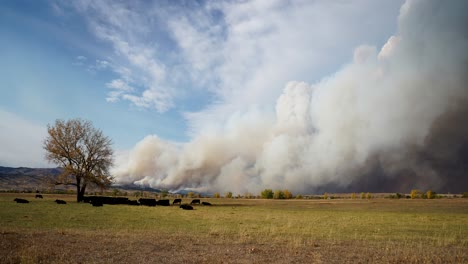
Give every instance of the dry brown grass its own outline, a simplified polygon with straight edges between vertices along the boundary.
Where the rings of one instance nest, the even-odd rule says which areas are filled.
[[[122,234],[109,234],[101,232],[93,232],[77,233],[69,231],[60,231],[39,232],[19,230],[15,232],[0,232],[0,253],[2,257],[2,263],[467,263],[466,247],[454,246],[447,246],[443,247],[409,244],[402,244],[394,242],[335,241],[305,241],[294,245],[277,242],[263,243],[244,243],[223,238],[215,238],[205,239],[180,235],[136,233]]]

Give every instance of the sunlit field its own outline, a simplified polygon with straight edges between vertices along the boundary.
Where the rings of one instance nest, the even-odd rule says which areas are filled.
[[[181,210],[178,206],[154,207],[119,205],[106,205],[99,207],[75,202],[75,196],[45,194],[43,199],[34,199],[34,194],[0,194],[0,249],[1,263],[170,263],[344,263],[364,263],[368,262],[385,263],[468,263],[468,199],[394,199],[294,200],[232,199],[201,199],[210,202],[212,206],[196,206],[194,211]],[[12,201],[15,197],[28,199],[30,204],[18,204]],[[53,202],[57,198],[66,200],[69,204],[59,205]],[[187,197],[183,202],[191,202]]]

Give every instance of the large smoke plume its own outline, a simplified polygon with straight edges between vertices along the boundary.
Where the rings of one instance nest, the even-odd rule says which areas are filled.
[[[189,143],[181,144],[171,143],[152,135],[145,138],[129,153],[118,158],[113,172],[119,183],[136,183],[173,190],[186,189],[215,192],[231,191],[235,193],[256,192],[264,188],[287,189],[294,192],[309,193],[328,191],[376,191],[403,192],[415,188],[454,192],[461,191],[467,186],[468,156],[468,32],[468,1],[436,1],[408,1],[401,7],[397,33],[380,49],[370,46],[360,46],[355,49],[353,61],[334,74],[313,85],[301,82],[289,82],[277,101],[275,113],[256,106],[234,112],[222,122],[201,128]]]

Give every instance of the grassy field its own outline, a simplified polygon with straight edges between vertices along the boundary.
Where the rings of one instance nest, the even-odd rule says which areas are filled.
[[[45,195],[43,200],[33,198],[34,194],[0,194],[0,263],[267,263],[468,263],[468,199],[406,200],[377,199],[365,200],[260,200],[228,199],[201,199],[211,202],[213,206],[196,206],[194,211],[180,210],[178,206],[164,207],[141,207],[121,205],[106,205],[100,208],[74,202],[75,196],[57,195]],[[30,199],[30,204],[17,204],[12,201],[16,197]],[[68,205],[57,205],[53,201],[58,198],[69,201]]]

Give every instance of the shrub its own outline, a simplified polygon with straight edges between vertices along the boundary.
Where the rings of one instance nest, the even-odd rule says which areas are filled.
[[[356,193],[352,193],[351,195],[351,199],[356,199]]]
[[[432,199],[436,198],[437,194],[431,190],[429,190],[425,193],[427,194],[425,195],[427,199]]]
[[[366,199],[371,199],[372,197],[371,193],[368,192],[366,195]]]
[[[363,192],[361,192],[361,199],[365,199],[365,193]]]
[[[213,196],[213,198],[220,198],[220,194],[217,192],[215,192]]]
[[[411,199],[421,198],[421,192],[419,190],[415,189],[413,189],[412,191],[411,189],[410,195]]]
[[[274,193],[273,198],[276,199],[285,199],[285,197],[283,191],[280,190],[276,190]]]
[[[272,189],[266,189],[261,192],[261,197],[265,199],[271,199],[273,198],[273,194],[274,194]]]
[[[297,199],[303,199],[303,196],[300,194],[299,194],[294,197]]]
[[[323,196],[323,199],[328,199],[329,197],[327,192],[325,192]]]
[[[232,198],[233,196],[232,192],[229,191],[225,193],[225,198]]]
[[[283,191],[284,197],[286,199],[291,199],[293,196],[291,192],[288,192],[290,191],[286,189],[286,190]]]
[[[462,194],[462,198],[468,198],[468,192],[463,192]]]
[[[192,192],[188,192],[187,197],[189,198],[193,198],[194,197],[194,193]]]

